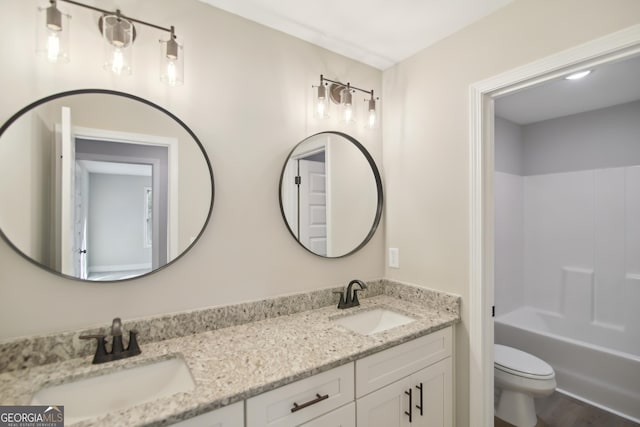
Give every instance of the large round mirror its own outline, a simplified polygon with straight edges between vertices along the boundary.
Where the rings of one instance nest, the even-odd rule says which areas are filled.
[[[166,110],[146,100],[127,94],[104,90],[79,90],[50,96],[25,107],[6,122],[0,130],[0,234],[21,255],[50,271],[81,280],[98,281],[126,280],[153,272],[175,261],[196,242],[208,222],[213,204],[214,185],[211,165],[197,137],[182,121]]]
[[[360,143],[350,136],[339,132],[322,132],[309,137],[296,145],[287,158],[280,178],[280,204],[283,217],[292,235],[305,249],[319,256],[334,258],[346,256],[362,248],[373,236],[381,218],[383,198],[382,184],[379,172],[370,154]]]

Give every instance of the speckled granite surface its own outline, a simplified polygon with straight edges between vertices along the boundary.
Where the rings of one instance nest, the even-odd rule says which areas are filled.
[[[141,345],[153,342],[201,333],[269,318],[297,313],[337,304],[339,297],[332,292],[343,291],[345,287],[335,287],[305,293],[301,293],[233,305],[188,311],[141,319],[122,319],[125,330],[135,329],[139,330],[138,340]],[[110,331],[111,322],[101,328],[85,329],[54,334],[0,341],[0,373],[19,369],[23,369],[91,355],[95,352],[95,342],[78,339],[79,335],[106,334]],[[385,280],[367,281],[368,289],[364,298],[383,294],[389,282]]]
[[[361,307],[341,311],[333,306],[333,294],[328,301],[332,305],[300,311],[298,301],[293,309],[294,313],[272,316],[270,309],[284,311],[271,300],[259,303],[268,314],[255,306],[238,308],[245,305],[227,307],[231,313],[244,313],[239,316],[258,316],[251,321],[200,332],[197,328],[208,327],[204,320],[190,330],[192,335],[181,336],[161,341],[141,343],[143,354],[132,358],[100,365],[91,365],[91,356],[77,357],[56,363],[11,371],[0,374],[0,404],[28,404],[34,393],[45,385],[53,385],[172,357],[182,357],[190,369],[196,384],[195,390],[185,393],[181,393],[104,416],[74,424],[80,426],[110,426],[115,425],[148,426],[165,425],[192,417],[329,369],[449,326],[459,320],[460,298],[400,283],[382,281],[370,283],[371,293],[379,295],[361,299]],[[417,321],[371,336],[358,335],[332,322],[336,318],[379,307],[384,307],[411,317]],[[186,314],[179,314],[179,320],[164,322],[182,331],[189,320]],[[309,296],[309,305],[321,304]],[[191,316],[202,316],[205,311],[192,312]],[[160,326],[149,325],[154,330]]]

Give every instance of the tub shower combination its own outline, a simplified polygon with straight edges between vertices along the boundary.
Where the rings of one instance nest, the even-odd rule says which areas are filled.
[[[585,328],[578,327],[574,334],[564,326],[560,328],[570,333],[566,337],[555,332],[554,327],[563,321],[559,316],[527,307],[523,307],[495,319],[495,330],[496,342],[506,344],[535,355],[550,364],[556,373],[557,390],[640,423],[640,357],[631,353],[614,348],[572,338],[582,334]],[[640,346],[640,339],[633,342],[620,342],[623,349],[632,345]],[[637,355],[640,349],[635,350]]]
[[[495,342],[517,348],[540,358],[552,366],[556,374],[557,390],[640,423],[640,166],[526,176],[496,173],[496,298]]]

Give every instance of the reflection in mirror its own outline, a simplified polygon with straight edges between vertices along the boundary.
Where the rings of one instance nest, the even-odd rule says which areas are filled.
[[[280,181],[280,204],[283,217],[292,235],[305,249],[319,256],[334,258],[345,256],[357,251],[369,241],[375,232],[381,217],[383,196],[381,179],[373,158],[360,143],[348,135],[338,132],[322,132],[307,138],[294,147],[284,165]]]
[[[130,279],[160,269],[181,256],[195,243],[209,220],[213,203],[213,176],[209,160],[195,134],[173,114],[146,100],[122,93],[102,90],[82,90],[53,95],[29,105],[12,117],[0,130],[0,231],[5,240],[22,255],[48,270],[78,279],[96,281],[112,281]]]

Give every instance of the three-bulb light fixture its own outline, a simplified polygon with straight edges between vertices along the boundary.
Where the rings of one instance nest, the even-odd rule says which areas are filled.
[[[122,14],[120,10],[112,11],[105,10],[71,0],[49,0],[49,7],[39,7],[38,38],[38,52],[42,54],[51,62],[69,62],[69,46],[70,20],[71,16],[60,11],[57,7],[58,1],[93,10],[102,13],[98,25],[104,41],[105,51],[104,68],[118,75],[127,75],[132,73],[132,58],[133,44],[136,38],[136,30],[134,23],[154,28],[169,33],[169,39],[160,41],[161,49],[161,57],[160,80],[171,86],[183,84],[184,59],[183,46],[177,42],[174,27],[167,28],[129,17]]]
[[[369,99],[364,100],[364,105],[365,127],[372,129],[377,128],[379,120],[377,108],[377,102],[379,98],[375,97],[373,89],[369,91],[353,86],[349,83],[345,83],[325,78],[321,73],[319,86],[312,86],[317,90],[314,96],[314,114],[316,118],[323,119],[329,118],[329,100],[340,107],[340,121],[345,124],[352,124],[356,122],[356,117],[357,113],[353,101],[353,95],[357,92],[361,92],[369,95]]]

